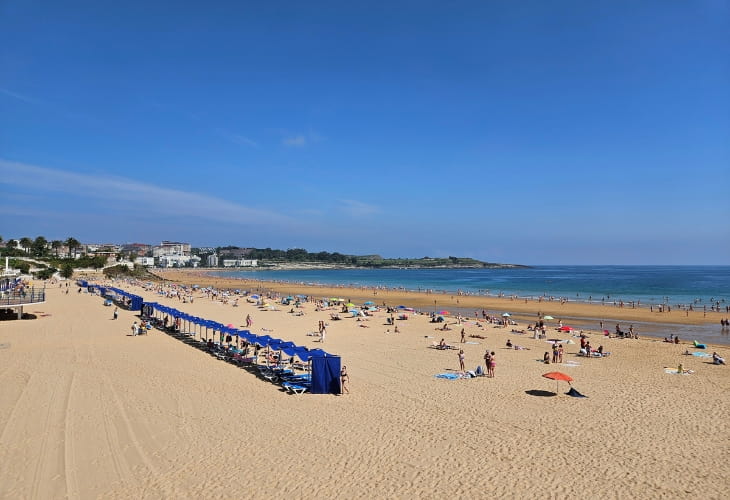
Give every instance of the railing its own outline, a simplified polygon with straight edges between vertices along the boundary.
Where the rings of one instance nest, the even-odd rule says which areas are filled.
[[[34,287],[29,290],[17,291],[4,291],[0,297],[0,307],[6,306],[16,306],[33,303],[45,302],[45,289],[36,290]]]

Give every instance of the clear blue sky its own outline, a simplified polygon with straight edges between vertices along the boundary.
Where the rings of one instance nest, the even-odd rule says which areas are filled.
[[[98,2],[6,0],[0,3],[0,233],[5,238],[43,235],[51,240],[75,237],[83,242],[158,242],[164,239],[188,241],[195,246],[233,245],[380,255],[389,257],[466,256],[497,262],[540,264],[730,264],[730,1],[667,1],[287,2]]]

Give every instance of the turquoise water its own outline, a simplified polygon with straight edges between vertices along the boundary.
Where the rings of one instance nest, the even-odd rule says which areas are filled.
[[[528,269],[364,269],[253,271],[223,271],[214,273],[221,276],[315,284],[338,284],[352,286],[403,288],[410,290],[430,290],[454,293],[460,291],[472,294],[494,295],[517,295],[523,297],[553,296],[582,301],[639,301],[643,304],[694,304],[710,306],[711,301],[721,301],[721,306],[730,304],[730,266],[540,266]]]
[[[725,312],[730,303],[730,266],[538,266],[527,269],[378,269],[218,271],[214,274],[221,276],[310,284],[340,285],[358,287],[400,288],[415,291],[429,290],[446,293],[466,293],[476,295],[565,298],[575,301],[612,304],[616,301],[637,302],[643,307],[667,304],[673,307],[692,305],[696,310],[709,309],[714,305]],[[730,343],[727,329],[721,329],[719,324],[694,327],[676,325],[662,326],[648,324],[640,326],[646,334],[660,336],[679,334],[681,338],[694,338],[709,342]],[[596,328],[596,324],[576,326]]]

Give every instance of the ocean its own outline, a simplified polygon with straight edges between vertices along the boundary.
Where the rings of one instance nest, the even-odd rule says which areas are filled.
[[[446,293],[466,293],[472,295],[566,298],[571,301],[600,303],[637,302],[643,307],[665,304],[673,307],[692,304],[695,310],[717,306],[724,312],[730,305],[730,266],[537,266],[524,269],[373,269],[243,270],[214,272],[220,276],[310,284],[341,285],[359,287],[400,288],[415,291],[429,290]],[[649,335],[661,337],[677,333],[683,338],[696,338],[702,341],[730,344],[728,329],[721,329],[719,325],[686,326],[678,325],[634,325]]]

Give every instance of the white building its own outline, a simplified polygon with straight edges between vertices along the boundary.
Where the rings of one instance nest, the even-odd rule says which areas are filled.
[[[223,259],[223,267],[257,267],[258,264],[256,259]]]
[[[158,258],[158,266],[161,267],[171,268],[172,267],[186,267],[190,266],[194,267],[198,267],[201,259],[197,256],[181,255],[166,255]]]
[[[218,267],[219,263],[218,255],[214,254],[211,254],[207,256],[207,261],[206,263],[208,267]]]
[[[172,242],[168,241],[164,241],[160,245],[153,246],[153,257],[172,256],[185,256],[190,257],[191,253],[191,245],[188,243]]]
[[[133,263],[147,267],[153,267],[155,263],[154,258],[152,257],[136,257]]]

